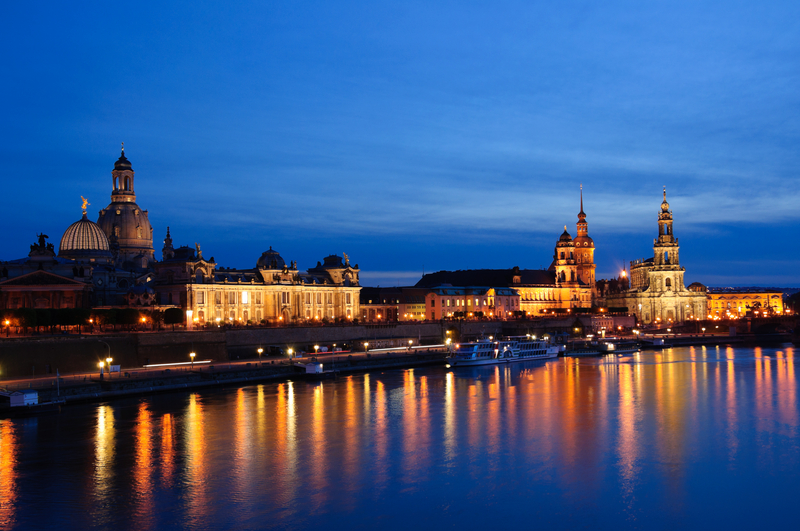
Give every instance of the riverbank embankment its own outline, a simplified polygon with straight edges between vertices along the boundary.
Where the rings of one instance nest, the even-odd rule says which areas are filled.
[[[275,381],[318,379],[319,375],[306,374],[303,364],[308,361],[276,363],[272,362],[262,362],[208,365],[203,367],[173,368],[141,374],[135,371],[126,371],[102,377],[85,377],[79,378],[61,377],[39,382],[37,387],[29,387],[38,391],[38,399],[40,404],[62,401],[63,405],[109,400],[117,398],[166,392],[187,391],[218,387],[235,386]],[[354,373],[385,369],[408,368],[443,364],[446,353],[433,351],[417,351],[410,354],[399,354],[360,356],[343,356],[325,361],[324,369],[329,372],[325,376],[336,377]],[[0,417],[8,414],[24,412],[16,408],[0,408]]]

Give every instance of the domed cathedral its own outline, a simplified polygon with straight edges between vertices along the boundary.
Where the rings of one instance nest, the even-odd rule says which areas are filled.
[[[642,259],[630,262],[630,289],[625,292],[609,295],[605,301],[608,306],[627,307],[630,313],[634,313],[639,321],[645,324],[662,324],[667,325],[702,318],[706,315],[707,302],[705,293],[687,289],[684,283],[685,268],[679,264],[679,243],[673,232],[673,215],[666,197],[666,187],[664,187],[663,198],[658,215],[658,236],[654,241],[652,258]]]
[[[586,285],[592,289],[592,293],[596,295],[595,281],[594,244],[593,240],[588,234],[588,224],[586,221],[586,215],[583,209],[582,184],[580,190],[580,211],[578,214],[577,231],[577,235],[573,241],[576,265],[576,270],[578,278]]]
[[[130,161],[126,158],[123,145],[121,156],[116,162],[112,174],[112,187],[111,204],[101,211],[97,224],[105,234],[116,257],[116,264],[124,269],[142,271],[147,269],[154,263],[153,236],[147,210],[140,209],[136,202],[134,187],[134,173]]]

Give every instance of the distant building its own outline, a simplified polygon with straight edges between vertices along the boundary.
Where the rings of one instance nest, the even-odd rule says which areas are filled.
[[[707,292],[708,318],[720,318],[752,316],[761,315],[779,315],[785,312],[782,292],[773,290],[761,289],[709,288]]]
[[[302,321],[316,322],[354,319],[359,316],[359,270],[357,265],[351,267],[348,257],[329,256],[305,273],[298,270],[296,262],[286,263],[279,253],[271,248],[259,257],[253,269],[218,268],[214,258],[205,260],[198,244],[193,249],[185,245],[174,250],[168,228],[162,252],[162,261],[155,264],[155,278],[154,287],[160,304],[178,306],[191,313],[191,319],[199,323],[258,323],[263,321],[275,324]]]
[[[566,227],[556,243],[552,262],[548,270],[521,269],[517,267],[509,269],[491,269],[443,271],[426,275],[417,283],[416,287],[433,287],[442,285],[461,286],[482,286],[513,289],[519,297],[519,310],[530,316],[538,316],[553,310],[565,310],[573,308],[591,308],[595,298],[595,285],[594,242],[588,234],[588,225],[583,208],[582,186],[577,226],[577,237],[573,240]]]
[[[706,314],[706,296],[704,292],[687,289],[684,284],[685,269],[679,265],[679,244],[673,233],[673,218],[664,188],[663,200],[658,216],[658,238],[654,240],[654,257],[633,261],[630,266],[630,289],[621,292],[608,294],[603,302],[609,307],[627,307],[629,312],[635,314],[638,320],[644,324],[657,323],[669,324],[704,318]]]

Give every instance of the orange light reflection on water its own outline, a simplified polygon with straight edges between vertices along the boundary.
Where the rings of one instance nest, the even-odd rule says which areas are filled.
[[[94,494],[93,512],[95,523],[107,522],[113,510],[113,482],[115,474],[115,460],[116,438],[113,409],[108,405],[102,405],[97,408],[97,417],[95,431]]]
[[[152,415],[146,402],[140,402],[135,428],[135,439],[134,456],[135,460],[133,472],[133,493],[135,504],[135,513],[137,520],[137,529],[153,527],[153,487],[152,476],[153,472],[152,439]]]
[[[186,515],[191,527],[202,527],[209,513],[211,500],[208,492],[207,447],[205,429],[205,417],[204,407],[197,393],[192,393],[189,398],[189,402],[185,418],[184,444],[186,453],[185,482],[185,487],[187,491],[186,502]]]
[[[12,529],[16,522],[16,505],[18,497],[17,472],[18,446],[16,428],[12,420],[0,420],[0,529]]]

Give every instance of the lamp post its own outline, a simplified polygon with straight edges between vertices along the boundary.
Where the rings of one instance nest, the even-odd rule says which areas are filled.
[[[99,369],[100,373],[100,379],[103,379],[104,377],[104,362],[102,361],[101,360],[98,364]]]
[[[291,348],[289,348],[287,352],[288,352],[289,358],[291,361],[293,353],[293,349]]]
[[[108,367],[109,378],[111,378],[111,364],[113,360],[110,356],[108,357],[105,360]]]
[[[315,356],[318,352],[320,347],[318,346],[320,345],[314,345],[315,352]]]
[[[365,353],[367,352],[368,348],[368,342],[364,342],[364,348]]]
[[[10,331],[10,322],[7,318],[4,322],[7,332],[7,337],[9,337]]]
[[[191,362],[191,367],[193,370],[193,364],[196,354],[195,352],[191,352],[190,354]]]
[[[410,353],[413,344],[413,340],[409,340],[408,343],[409,347],[408,345],[408,350]]]
[[[261,357],[263,352],[263,348],[259,347],[257,350],[259,357],[259,364],[261,364]]]
[[[701,329],[704,337],[705,333],[706,328],[704,327]]]

